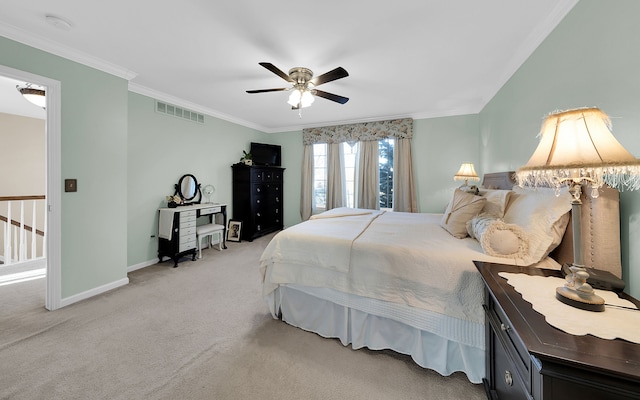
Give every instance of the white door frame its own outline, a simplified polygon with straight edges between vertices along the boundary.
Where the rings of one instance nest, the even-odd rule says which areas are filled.
[[[46,169],[46,207],[47,211],[45,236],[46,272],[46,285],[45,308],[49,310],[54,310],[61,307],[61,181],[61,82],[56,80],[0,65],[0,75],[46,87]]]

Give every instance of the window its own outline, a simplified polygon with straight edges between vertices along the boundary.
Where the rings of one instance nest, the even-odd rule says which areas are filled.
[[[394,138],[389,138],[379,141],[380,202],[379,203],[381,209],[393,209],[393,160]],[[320,143],[313,145],[313,213],[326,211],[327,163],[327,144]],[[341,147],[343,159],[344,179],[344,191],[346,194],[346,207],[356,207],[357,173],[359,143],[350,144],[344,141]]]
[[[326,197],[327,175],[327,144],[323,143],[313,144],[313,211],[326,211]]]
[[[344,182],[346,197],[346,207],[356,207],[355,198],[356,200],[356,185],[357,157],[359,146],[358,142],[351,144],[343,141],[342,146],[344,169]]]
[[[380,194],[379,205],[381,209],[393,210],[393,167],[394,145],[394,138],[387,138],[379,141],[379,180]]]

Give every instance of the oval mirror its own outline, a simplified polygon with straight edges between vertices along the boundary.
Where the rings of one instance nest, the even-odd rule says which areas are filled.
[[[189,201],[193,200],[196,196],[198,192],[198,184],[196,178],[190,174],[186,174],[180,178],[178,185],[179,190],[179,194],[185,201]]]

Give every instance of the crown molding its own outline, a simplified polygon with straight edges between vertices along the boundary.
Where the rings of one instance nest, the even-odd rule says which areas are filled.
[[[117,65],[60,44],[47,38],[39,36],[9,24],[0,22],[0,35],[12,40],[64,58],[116,76],[125,79],[129,81],[137,76],[137,73]]]

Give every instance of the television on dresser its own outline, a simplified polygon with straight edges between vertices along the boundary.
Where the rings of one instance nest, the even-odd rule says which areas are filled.
[[[279,145],[266,144],[262,143],[251,142],[250,147],[250,152],[252,156],[252,161],[253,165],[264,166],[281,166],[281,146]]]

